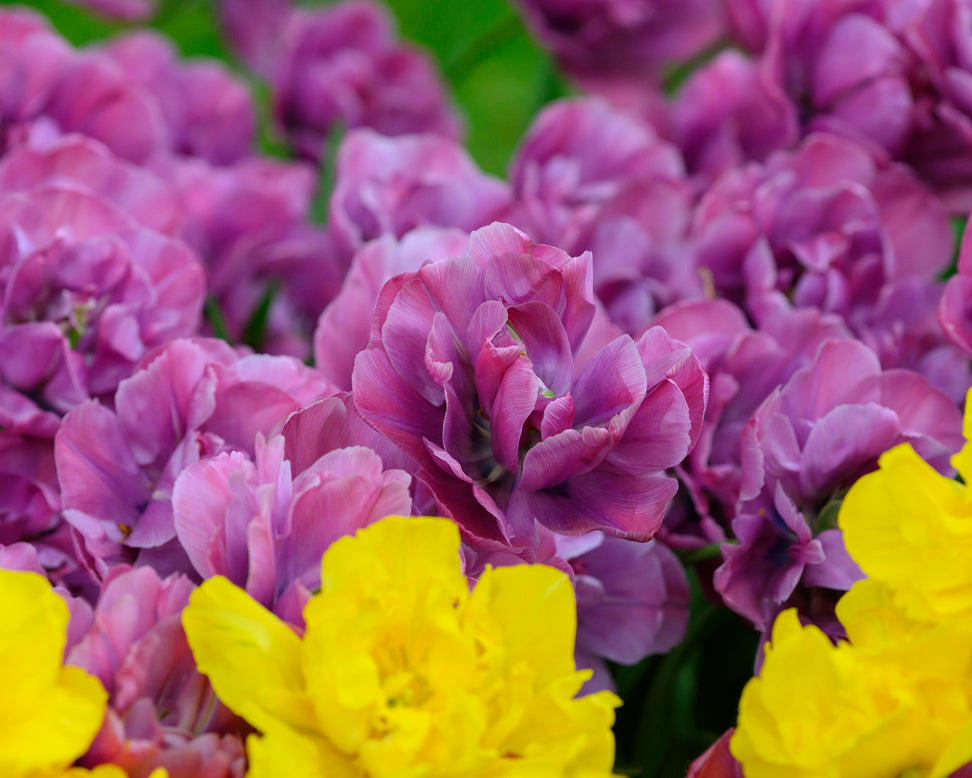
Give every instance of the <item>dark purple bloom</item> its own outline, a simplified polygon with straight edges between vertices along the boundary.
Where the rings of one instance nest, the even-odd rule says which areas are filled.
[[[799,585],[845,591],[864,575],[844,548],[840,531],[832,526],[813,532],[804,516],[778,484],[774,499],[742,513],[733,520],[732,528],[739,545],[725,544],[722,549],[724,563],[716,570],[713,581],[716,589],[730,608],[746,617],[760,630],[767,631]]]
[[[589,254],[574,258],[556,248],[534,244],[511,226],[498,224],[473,232],[467,256],[427,263],[418,272],[394,277],[381,292],[368,348],[357,356],[353,378],[355,403],[361,415],[416,461],[417,475],[444,513],[455,518],[471,543],[534,557],[539,543],[538,524],[567,535],[600,529],[617,536],[646,539],[654,534],[677,484],[664,471],[680,462],[695,442],[706,401],[707,380],[692,352],[656,327],[636,341],[624,335],[609,342],[585,342],[595,315]]]
[[[678,150],[659,138],[650,126],[616,110],[603,101],[591,98],[556,102],[539,114],[523,141],[511,168],[515,202],[514,221],[537,241],[557,245],[571,254],[592,251],[595,290],[614,321],[627,332],[641,332],[657,309],[685,297],[701,295],[702,290],[684,239],[691,215],[691,194]]]
[[[722,3],[710,0],[518,0],[528,21],[541,39],[553,52],[562,66],[586,88],[596,92],[610,92],[620,86],[649,84],[657,80],[667,66],[689,59],[716,41],[723,31]]]
[[[304,157],[317,161],[325,154],[325,142],[333,125],[349,128],[368,127],[387,136],[430,132],[453,140],[460,135],[460,122],[450,106],[442,84],[432,62],[420,52],[398,41],[383,7],[364,0],[350,0],[325,8],[292,11],[281,31],[272,76],[275,113],[295,149]]]
[[[967,0],[917,0],[909,3],[888,3],[889,23],[912,55],[911,78],[913,108],[911,134],[902,157],[945,200],[951,211],[964,216],[972,207],[972,82],[972,4]]]

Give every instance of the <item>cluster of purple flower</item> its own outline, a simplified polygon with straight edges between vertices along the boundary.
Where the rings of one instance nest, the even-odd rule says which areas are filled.
[[[328,544],[391,513],[447,515],[461,527],[466,573],[528,560],[568,570],[578,595],[578,661],[596,671],[591,685],[611,684],[604,660],[629,664],[679,643],[688,620],[689,585],[677,552],[722,555],[697,569],[712,593],[764,633],[785,606],[839,636],[832,604],[861,574],[846,552],[834,517],[844,491],[892,446],[907,441],[944,474],[961,442],[961,405],[972,380],[972,237],[948,280],[955,251],[951,219],[972,207],[972,2],[968,0],[521,0],[525,18],[587,95],[559,101],[540,111],[517,149],[507,182],[482,173],[458,141],[463,127],[429,58],[400,42],[381,7],[357,0],[309,10],[282,0],[223,0],[223,25],[241,60],[269,84],[276,126],[301,161],[272,160],[255,154],[256,113],[246,85],[219,64],[180,61],[167,41],[144,31],[78,51],[27,10],[0,10],[0,567],[44,571],[73,609],[67,660],[99,676],[110,693],[110,711],[85,763],[113,762],[140,774],[163,765],[172,777],[243,775],[242,724],[218,703],[192,661],[178,617],[195,583],[220,573],[298,629]],[[310,223],[316,172],[336,129],[348,131],[336,152],[325,226]],[[98,1],[89,4],[130,19],[151,14],[151,3]],[[707,57],[670,97],[672,65],[703,54]]]

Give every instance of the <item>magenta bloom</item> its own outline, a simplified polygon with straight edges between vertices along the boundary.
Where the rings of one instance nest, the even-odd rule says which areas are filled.
[[[229,336],[238,343],[247,340],[248,328],[260,308],[269,301],[263,332],[250,343],[264,353],[287,354],[304,359],[310,351],[310,336],[319,313],[339,290],[346,269],[326,232],[307,223],[316,183],[313,171],[305,164],[251,157],[220,168],[200,159],[167,159],[156,164],[155,169],[173,183],[184,203],[184,222],[181,235],[197,250],[208,270],[208,292],[218,304]]]
[[[193,253],[183,244],[143,227],[108,202],[87,191],[66,183],[51,183],[23,193],[0,194],[0,263],[0,288],[4,301],[0,349],[4,384],[43,407],[63,413],[89,397],[109,394],[148,349],[194,331],[202,302],[204,275]]]
[[[304,598],[320,584],[320,559],[331,542],[388,515],[408,515],[411,511],[410,476],[401,470],[383,470],[381,458],[371,449],[361,446],[336,448],[324,454],[303,469],[285,458],[285,438],[279,435],[266,440],[258,434],[254,459],[239,451],[228,452],[188,465],[175,482],[172,501],[176,534],[198,574],[205,578],[221,574],[245,589],[264,606],[277,607],[282,616],[299,621]],[[331,412],[330,424],[341,424],[340,414]],[[322,402],[341,404],[336,397]]]
[[[682,461],[697,437],[707,394],[707,380],[692,352],[655,327],[636,342],[626,335],[609,342],[586,341],[594,315],[590,255],[574,258],[553,247],[534,244],[509,225],[496,224],[473,233],[467,256],[430,262],[416,272],[395,277],[382,290],[368,348],[357,357],[353,376],[354,400],[360,414],[417,462],[417,478],[431,493],[442,511],[457,521],[471,543],[534,557],[539,543],[538,523],[555,532],[573,535],[596,529],[620,536],[647,540],[657,529],[676,484],[664,471]]]
[[[453,228],[419,227],[407,233],[399,241],[389,235],[370,241],[355,254],[341,290],[320,316],[314,336],[315,368],[341,389],[350,391],[354,359],[368,344],[374,310],[381,289],[390,278],[403,272],[416,272],[424,261],[464,254],[469,241],[468,233]]]
[[[763,67],[798,107],[806,129],[832,131],[875,146],[897,157],[903,149],[911,130],[913,103],[909,54],[888,23],[890,4],[883,1],[820,3],[809,0],[772,0],[768,3],[749,0],[732,0],[729,5],[735,33],[755,51],[761,51]]]
[[[54,466],[53,441],[63,415],[92,396],[107,400],[147,350],[195,330],[205,288],[202,269],[189,247],[134,220],[110,200],[126,200],[133,216],[141,217],[158,205],[158,221],[165,222],[173,215],[168,193],[159,181],[115,159],[94,142],[71,137],[44,152],[21,146],[0,161],[0,408],[0,543],[30,539],[43,545],[43,563],[57,579],[74,569],[69,538],[60,527],[58,486]]]
[[[328,226],[336,245],[348,258],[369,240],[388,234],[398,237],[419,226],[453,227],[469,232],[504,217],[510,206],[509,188],[504,182],[482,173],[461,145],[433,135],[413,135],[388,139],[368,129],[349,133],[339,149],[333,195],[330,201]]]
[[[0,157],[0,192],[27,192],[45,184],[62,183],[96,194],[132,217],[142,225],[166,235],[177,236],[183,226],[183,205],[175,188],[167,181],[143,167],[137,166],[117,157],[106,147],[94,139],[78,133],[50,138],[32,138]]]
[[[219,0],[218,6],[225,37],[237,56],[254,72],[264,77],[271,77],[276,62],[279,43],[293,9],[292,0]]]
[[[387,136],[430,132],[451,139],[460,136],[460,124],[431,61],[424,54],[399,42],[382,7],[363,0],[349,0],[324,9],[293,10],[281,31],[272,76],[275,114],[299,155],[317,161],[324,155],[327,135],[334,124],[347,128],[368,127]]]
[[[4,10],[0,14],[0,151],[19,144],[32,133],[55,134],[77,132],[97,138],[119,156],[140,163],[168,146],[168,129],[157,101],[143,88],[129,81],[119,65],[102,52],[73,50],[61,37],[48,29],[43,21],[24,12]]]
[[[627,332],[641,332],[657,309],[685,297],[701,295],[702,289],[684,239],[690,219],[691,195],[678,149],[659,139],[651,127],[616,110],[603,101],[591,98],[556,102],[539,114],[523,141],[512,168],[516,223],[538,241],[558,246],[571,254],[592,251],[595,290],[614,321]]]
[[[972,47],[968,44],[972,33],[972,5],[966,0],[925,0],[917,2],[889,5],[889,22],[912,56],[912,97],[914,105],[911,133],[902,157],[946,202],[952,212],[965,216],[972,207],[972,187],[969,182],[972,169]]]
[[[682,151],[688,171],[695,177],[697,189],[704,191],[721,174],[750,161],[763,162],[772,151],[788,149],[796,144],[800,133],[796,107],[772,78],[755,62],[736,51],[730,50],[720,54],[694,72],[676,93],[668,117],[668,134]]]
[[[110,694],[105,720],[82,763],[90,766],[114,762],[133,774],[145,774],[159,766],[166,768],[172,778],[238,778],[244,774],[245,760],[241,737],[227,732],[244,728],[217,700],[206,678],[198,672],[181,625],[181,612],[187,603],[193,586],[184,576],[174,575],[161,579],[153,569],[118,567],[107,576],[85,633],[68,647],[67,662],[97,676]]]
[[[155,98],[168,129],[168,149],[175,153],[201,157],[215,164],[226,164],[250,155],[255,147],[256,117],[249,90],[243,81],[235,77],[219,62],[202,60],[185,63],[179,60],[173,45],[162,36],[147,32],[138,32],[113,40],[104,49],[105,54],[121,67],[129,83],[143,88]]]
[[[79,533],[92,571],[102,578],[111,565],[121,561],[151,563],[160,571],[192,569],[176,538],[171,499],[176,478],[189,464],[224,451],[253,451],[257,434],[271,435],[279,431],[290,412],[332,392],[331,386],[318,374],[292,358],[247,354],[214,340],[176,340],[149,356],[139,370],[120,385],[114,399],[114,411],[93,401],[82,404],[66,417],[54,445],[65,517]]]

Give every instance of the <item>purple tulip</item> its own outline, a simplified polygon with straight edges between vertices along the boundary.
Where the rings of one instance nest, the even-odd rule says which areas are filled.
[[[419,226],[451,227],[469,232],[504,217],[510,206],[509,188],[505,183],[480,171],[462,146],[435,135],[412,135],[395,138],[384,137],[370,130],[356,130],[346,137],[338,153],[334,190],[330,201],[328,227],[339,250],[349,258],[369,240],[389,234],[398,238]]]
[[[286,616],[288,600],[299,600],[320,585],[320,559],[331,542],[388,515],[407,515],[411,512],[410,477],[402,470],[383,470],[380,456],[364,446],[344,447],[328,451],[298,473],[293,463],[285,458],[285,437],[278,435],[266,441],[258,434],[254,459],[239,451],[228,452],[188,465],[175,482],[172,501],[176,534],[199,576],[224,575],[266,606],[282,608]],[[290,608],[297,619],[302,608]],[[332,414],[332,421],[340,423],[339,416]],[[340,402],[335,397],[324,402]]]
[[[325,155],[325,142],[333,125],[349,128],[368,127],[384,135],[428,133],[455,140],[461,133],[460,122],[451,108],[435,67],[424,54],[399,42],[382,7],[365,0],[348,0],[325,9],[293,10],[281,32],[272,76],[275,115],[300,156],[317,161]]]
[[[607,342],[585,342],[594,316],[590,255],[574,258],[554,247],[534,244],[509,225],[496,224],[472,233],[468,255],[428,263],[416,272],[395,277],[381,291],[368,348],[357,356],[353,377],[354,402],[362,416],[417,462],[417,479],[429,490],[442,512],[455,518],[472,544],[535,558],[540,542],[539,525],[567,535],[599,530],[622,537],[649,539],[657,529],[677,485],[664,471],[682,461],[697,437],[708,389],[706,376],[690,350],[654,327],[636,342],[626,335]]]
[[[514,221],[539,242],[554,244],[571,254],[592,251],[595,290],[615,322],[627,332],[642,332],[656,309],[685,297],[700,296],[703,291],[684,240],[690,217],[691,194],[678,150],[657,137],[651,127],[618,111],[601,100],[591,98],[556,102],[539,114],[525,138],[511,168],[515,202]]]
[[[29,539],[40,544],[44,566],[56,581],[77,571],[69,537],[58,516],[60,504],[52,444],[63,414],[92,397],[109,400],[119,382],[130,374],[145,352],[173,338],[192,333],[197,325],[204,289],[203,269],[187,246],[136,221],[132,216],[161,227],[173,217],[171,194],[156,178],[116,159],[96,142],[77,137],[60,140],[47,149],[19,146],[0,160],[0,360],[0,543]],[[111,201],[124,201],[128,214]]]
[[[771,152],[793,148],[800,136],[796,107],[759,65],[738,52],[730,50],[720,54],[694,72],[676,94],[668,116],[669,135],[682,151],[689,173],[694,177],[696,188],[703,193],[719,175],[750,161],[763,162]]]
[[[945,201],[952,212],[964,216],[972,207],[972,187],[969,182],[972,168],[972,47],[968,44],[972,33],[972,4],[967,0],[919,0],[908,3],[888,3],[889,22],[912,56],[911,79],[913,104],[912,131],[902,157]]]
[[[248,68],[263,77],[268,78],[272,76],[280,41],[293,9],[292,0],[219,0],[218,6],[225,36],[234,53],[245,63]]]
[[[263,332],[257,345],[263,353],[286,354],[304,359],[310,351],[309,338],[318,315],[339,289],[345,268],[326,232],[307,224],[315,185],[314,173],[307,165],[252,157],[224,167],[215,167],[201,159],[167,159],[155,162],[154,169],[173,184],[182,199],[185,216],[181,235],[197,250],[208,270],[208,292],[218,305],[228,334],[236,343],[246,340],[247,329],[262,304],[269,301]]]
[[[113,411],[93,401],[82,404],[65,418],[54,445],[65,518],[80,533],[86,564],[99,579],[118,561],[150,563],[163,572],[192,569],[176,538],[171,499],[176,478],[189,464],[224,451],[253,452],[257,434],[274,435],[292,411],[334,391],[318,373],[292,358],[245,354],[215,340],[177,340],[147,357],[140,370],[117,388]]]
[[[177,192],[170,182],[144,168],[132,164],[113,155],[109,149],[95,139],[82,135],[73,134],[46,139],[35,136],[0,158],[0,192],[27,192],[44,184],[63,183],[92,192],[124,211],[142,225],[166,235],[179,236],[184,217],[183,207]]]
[[[219,62],[202,60],[181,62],[173,45],[166,39],[154,33],[142,31],[115,39],[105,47],[104,53],[120,66],[128,83],[146,90],[156,100],[168,129],[170,150],[174,153],[200,157],[216,164],[227,164],[250,155],[255,146],[256,116],[249,89],[243,81],[235,77]]]
[[[747,16],[745,37],[750,43],[761,44],[763,66],[798,106],[806,129],[831,131],[874,146],[897,157],[904,148],[911,130],[914,101],[910,84],[909,54],[888,24],[888,3],[883,0],[844,0],[823,4],[810,0],[770,0],[764,3],[745,2],[732,2],[738,13],[745,5]]]
[[[786,311],[764,322],[760,331],[753,330],[740,310],[727,301],[716,299],[684,302],[666,309],[654,321],[673,337],[686,343],[699,358],[710,379],[709,402],[697,445],[679,469],[679,474],[693,500],[694,508],[690,519],[675,527],[676,516],[666,517],[666,540],[679,545],[695,545],[720,539],[716,527],[728,531],[730,521],[736,514],[742,480],[741,435],[753,414],[777,386],[785,382],[799,369],[811,363],[821,345],[829,339],[852,337],[839,318],[823,315],[813,309]],[[693,536],[701,542],[694,544],[690,542]]]
[[[907,442],[928,462],[943,472],[951,472],[948,458],[962,446],[961,414],[955,403],[917,374],[903,369],[883,371],[875,354],[856,340],[834,340],[823,343],[812,363],[798,370],[765,400],[741,432],[742,472],[740,503],[732,527],[740,546],[723,546],[724,565],[716,572],[715,582],[726,603],[765,629],[786,602],[800,603],[809,588],[844,591],[861,575],[843,547],[841,534],[835,527],[836,507],[843,494],[857,478],[877,468],[878,456],[893,446]]]
[[[538,36],[553,52],[562,66],[584,86],[594,92],[609,90],[618,82],[632,81],[650,83],[658,78],[667,66],[689,59],[717,40],[723,32],[722,4],[711,0],[544,0],[518,0],[527,20]]]
[[[417,271],[424,261],[464,254],[469,242],[469,233],[455,229],[431,227],[419,227],[407,233],[399,241],[389,235],[370,241],[355,254],[341,290],[321,314],[314,335],[315,367],[329,380],[342,389],[350,391],[354,359],[368,344],[374,310],[382,287],[390,278],[401,273]]]
[[[90,766],[107,763],[118,764],[133,774],[145,774],[156,767],[166,767],[171,778],[241,778],[245,766],[242,739],[229,731],[244,728],[216,698],[206,678],[198,672],[181,625],[181,615],[193,586],[184,576],[174,575],[162,579],[150,568],[131,569],[123,566],[112,571],[105,580],[86,633],[68,647],[67,662],[97,676],[109,694],[108,708],[102,727],[81,763]]]
[[[684,569],[676,556],[665,546],[655,541],[640,543],[593,532],[576,537],[558,536],[556,540],[557,551],[569,564],[573,574],[577,596],[577,652],[600,661],[607,660],[627,665],[634,664],[651,654],[667,652],[681,641],[688,623],[689,607],[689,585]]]
[[[879,166],[863,147],[833,135],[813,134],[793,152],[776,152],[762,165],[751,164],[723,175],[703,197],[695,214],[692,239],[698,265],[710,275],[715,292],[743,305],[758,323],[791,307],[810,307],[842,316],[854,334],[876,348],[884,366],[922,369],[931,378],[942,374],[927,354],[947,342],[934,317],[943,286],[936,278],[950,264],[953,240],[946,212],[940,201],[901,165]],[[942,388],[954,391],[954,382],[946,378]]]

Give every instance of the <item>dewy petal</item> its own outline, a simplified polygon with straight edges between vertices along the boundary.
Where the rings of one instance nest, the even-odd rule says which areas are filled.
[[[301,721],[300,701],[304,683],[301,666],[301,642],[297,635],[279,619],[254,601],[250,596],[220,575],[204,582],[192,595],[182,617],[183,626],[199,670],[208,676],[218,696],[233,711],[261,730],[266,731],[280,726],[280,722]]]

